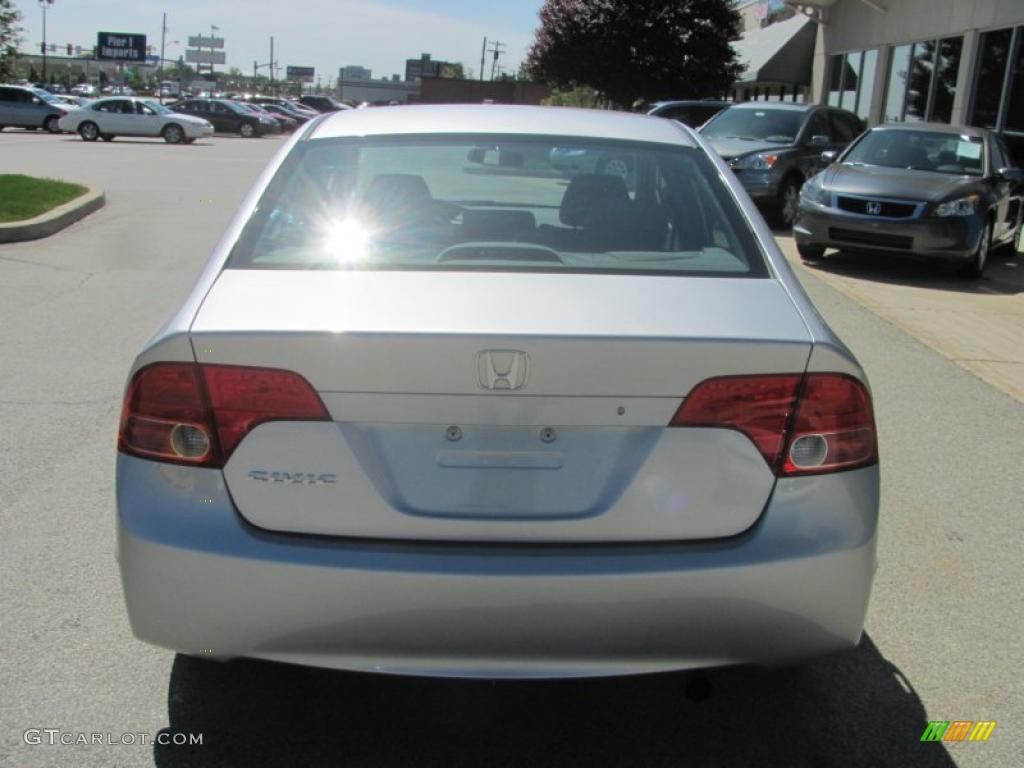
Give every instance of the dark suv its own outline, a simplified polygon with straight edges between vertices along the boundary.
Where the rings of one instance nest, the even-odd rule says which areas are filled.
[[[798,209],[801,184],[828,164],[822,160],[822,152],[829,150],[841,151],[864,130],[863,122],[852,112],[824,106],[755,101],[736,104],[721,112],[701,128],[701,134],[730,166],[753,200],[775,219],[774,224],[786,228],[791,227]]]

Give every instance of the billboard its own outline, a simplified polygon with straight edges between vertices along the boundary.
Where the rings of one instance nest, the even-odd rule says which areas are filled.
[[[135,61],[140,62],[144,61],[147,54],[146,34],[99,32],[97,40],[97,58],[105,60],[128,61]]]
[[[315,71],[314,67],[298,66],[289,66],[286,67],[286,79],[290,81],[311,83],[314,79]]]
[[[224,48],[224,38],[199,35],[197,36],[189,36],[188,41],[188,46],[194,48]]]
[[[223,51],[197,50],[186,50],[185,55],[186,62],[195,64],[218,65],[224,65],[226,62],[226,53]]]

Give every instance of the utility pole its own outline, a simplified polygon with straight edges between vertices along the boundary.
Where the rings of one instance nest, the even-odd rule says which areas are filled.
[[[490,51],[493,55],[490,80],[494,80],[497,63],[500,55],[504,52],[502,49],[508,46],[505,44],[495,40],[493,46]]]
[[[46,23],[48,6],[53,4],[54,0],[38,0],[42,10],[42,35],[43,35],[42,50],[43,59],[42,66],[42,73],[44,85],[47,85],[47,60]]]
[[[276,63],[274,57],[274,37],[270,36],[270,56],[269,60],[271,93],[276,95],[275,78],[275,65]]]
[[[161,37],[160,57],[158,65],[158,87],[157,85],[159,103],[163,104],[163,68],[164,64],[165,48],[167,25],[167,15],[164,11],[162,20]]]
[[[483,44],[481,54],[479,78],[482,82],[484,78],[485,60],[486,53],[487,47],[487,39],[485,36],[483,39]]]
[[[211,47],[210,52],[211,52],[210,71],[211,80],[214,80],[214,70],[213,55],[216,50],[214,47]],[[211,30],[211,38],[217,37],[215,33],[221,28],[211,24],[210,28]]]

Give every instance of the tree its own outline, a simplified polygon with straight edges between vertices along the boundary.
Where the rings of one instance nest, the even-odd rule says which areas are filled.
[[[527,68],[532,76],[563,90],[586,85],[604,94],[614,105],[626,109],[636,100],[652,101],[668,98],[697,98],[718,95],[730,87],[742,71],[730,43],[740,37],[740,17],[728,0],[546,0],[539,13],[541,24],[528,55]]]
[[[14,0],[0,0],[0,83],[13,79],[18,45],[20,44],[22,30],[19,25],[22,17],[20,12],[14,5]]]

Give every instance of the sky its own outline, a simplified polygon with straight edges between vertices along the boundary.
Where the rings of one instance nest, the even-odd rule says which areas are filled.
[[[95,46],[97,31],[147,34],[147,42],[159,52],[161,17],[166,11],[168,31],[165,58],[176,59],[183,54],[189,35],[210,34],[211,24],[220,28],[216,34],[224,38],[227,65],[251,74],[254,59],[263,64],[269,60],[269,37],[274,36],[275,58],[282,69],[288,65],[313,66],[325,83],[336,78],[340,67],[357,64],[372,69],[374,77],[404,74],[405,60],[429,51],[434,59],[461,62],[478,75],[483,37],[507,43],[507,51],[498,63],[515,72],[532,40],[542,0],[291,0],[56,0],[47,10],[47,43]],[[37,51],[42,38],[42,11],[37,0],[14,0],[22,15],[23,51]]]

